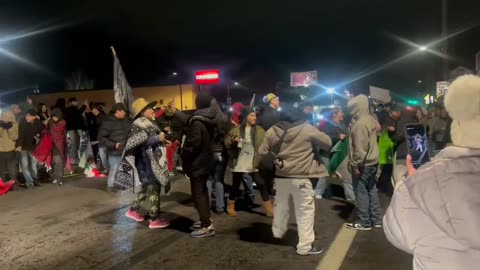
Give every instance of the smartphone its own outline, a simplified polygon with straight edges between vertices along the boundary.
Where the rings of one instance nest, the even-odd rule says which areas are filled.
[[[430,161],[430,154],[428,148],[428,144],[427,133],[425,127],[421,124],[407,124],[405,129],[408,152],[412,158],[414,167],[418,168]]]

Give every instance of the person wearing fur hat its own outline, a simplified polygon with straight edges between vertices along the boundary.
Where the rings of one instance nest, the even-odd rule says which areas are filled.
[[[208,194],[207,181],[215,165],[216,138],[221,137],[225,130],[228,119],[220,110],[219,106],[211,95],[204,93],[200,93],[196,98],[195,102],[197,110],[192,117],[188,120],[186,137],[182,151],[183,169],[186,174],[190,179],[192,196],[195,207],[200,217],[200,221],[194,223],[192,228],[195,230],[190,235],[195,238],[200,238],[214,236],[215,232],[210,216],[210,211]]]
[[[225,143],[230,157],[233,161],[232,176],[233,181],[228,202],[227,209],[228,215],[234,217],[237,215],[235,211],[235,200],[240,196],[240,185],[245,174],[250,174],[256,183],[261,194],[264,207],[267,216],[273,217],[273,206],[269,196],[268,189],[263,179],[258,172],[258,168],[259,159],[258,150],[264,138],[265,133],[264,129],[256,124],[257,116],[253,108],[244,108],[241,114],[241,124],[231,130],[225,139]]]
[[[136,100],[132,103],[132,107],[134,115],[134,121],[131,127],[130,134],[126,143],[123,150],[123,157],[117,170],[115,177],[115,185],[120,188],[126,189],[135,188],[137,175],[141,185],[141,189],[129,210],[125,213],[127,217],[136,221],[141,222],[148,218],[150,219],[149,224],[149,229],[161,229],[169,226],[169,222],[159,217],[160,211],[160,193],[162,186],[168,192],[170,188],[170,176],[167,163],[165,146],[171,142],[165,140],[165,135],[155,123],[155,113],[154,108],[157,102],[149,102],[142,98]]]
[[[478,231],[480,224],[480,159],[480,78],[473,75],[465,75],[455,80],[450,86],[445,98],[445,108],[452,118],[451,135],[453,145],[444,149],[429,163],[416,170],[413,166],[411,157],[407,157],[407,165],[409,177],[399,184],[396,189],[390,205],[383,220],[385,234],[390,242],[398,248],[413,255],[414,270],[478,269],[480,262],[480,235]]]

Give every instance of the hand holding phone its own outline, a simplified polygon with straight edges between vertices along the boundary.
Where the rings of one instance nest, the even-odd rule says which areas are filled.
[[[430,156],[428,148],[426,129],[422,124],[408,124],[405,128],[406,136],[405,136],[408,148],[408,152],[411,157],[412,163],[415,169],[417,169],[421,166],[430,161]]]

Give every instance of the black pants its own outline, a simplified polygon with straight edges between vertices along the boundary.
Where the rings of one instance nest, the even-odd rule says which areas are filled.
[[[15,180],[17,179],[18,169],[18,164],[15,151],[12,151],[8,152],[0,152],[0,177],[1,177],[3,181]]]
[[[203,228],[209,227],[211,225],[208,191],[206,183],[207,183],[208,175],[203,175],[196,177],[192,176],[190,180],[191,184],[191,192],[195,207],[199,215],[201,223]]]
[[[234,200],[238,198],[241,194],[240,193],[240,185],[241,185],[244,173],[241,173],[233,172],[232,186],[230,191],[229,200]],[[250,174],[257,185],[257,187],[259,190],[263,201],[265,202],[270,200],[269,195],[268,187],[265,183],[264,179],[262,178],[258,172],[255,172]]]

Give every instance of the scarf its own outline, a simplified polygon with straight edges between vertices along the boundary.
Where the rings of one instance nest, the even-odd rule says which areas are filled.
[[[134,188],[136,180],[138,180],[138,173],[135,164],[135,150],[139,147],[145,145],[150,137],[156,136],[160,133],[160,129],[150,120],[144,117],[140,117],[133,122],[129,137],[126,144],[120,164],[116,173],[115,174],[115,186],[124,190]],[[169,183],[172,174],[169,172],[166,155],[166,146],[157,145],[155,146],[146,148],[146,151],[153,174],[155,178],[162,186],[166,187]]]
[[[66,154],[66,122],[63,120],[55,124],[53,122],[49,123],[49,127],[44,133],[38,144],[32,154],[35,159],[46,167],[47,171],[50,171],[52,167],[52,160],[54,147],[59,151],[62,160],[66,161],[65,163],[67,170],[71,172],[72,170],[69,157]]]

